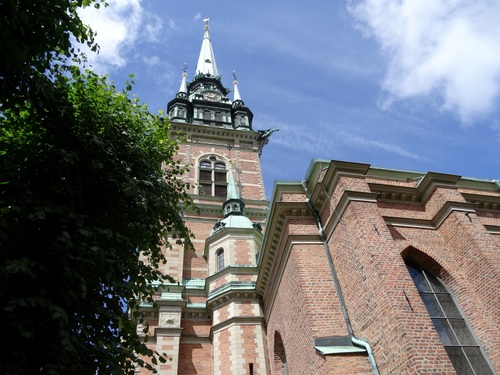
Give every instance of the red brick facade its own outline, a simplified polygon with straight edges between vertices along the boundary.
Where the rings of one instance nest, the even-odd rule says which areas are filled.
[[[452,295],[490,366],[491,373],[498,373],[500,366],[500,338],[498,334],[500,303],[500,194],[498,184],[493,181],[466,179],[457,176],[433,173],[414,173],[380,169],[357,163],[314,161],[304,182],[278,184],[275,188],[263,237],[257,230],[230,228],[214,233],[210,232],[222,215],[222,198],[193,195],[202,208],[199,214],[186,216],[186,221],[196,236],[195,249],[174,249],[166,256],[170,259],[165,268],[179,283],[161,296],[160,311],[150,313],[150,333],[156,350],[165,350],[173,361],[158,367],[161,374],[361,374],[459,374],[450,359],[405,263],[411,261],[442,281]],[[327,338],[348,338],[352,335],[366,343],[373,353],[371,358],[360,344],[321,346],[318,341]],[[247,199],[255,220],[264,224],[265,201],[258,195]],[[226,268],[217,271],[214,257],[218,248],[226,249]],[[210,149],[238,166],[239,159],[229,155],[226,148]],[[262,186],[247,190],[242,172],[242,191],[263,191]],[[191,183],[196,183],[196,166],[189,175]],[[260,165],[255,162],[250,165],[260,174]],[[337,281],[331,276],[333,266]],[[171,325],[162,327],[162,320]]]
[[[419,265],[444,283],[454,298],[491,366],[491,374],[500,370],[500,338],[497,333],[500,322],[500,248],[500,187],[493,181],[481,181],[434,173],[422,174],[376,169],[364,164],[317,161],[312,164],[306,183],[310,198],[300,183],[276,186],[262,249],[257,289],[262,297],[267,330],[270,366],[274,374],[283,374],[283,357],[289,374],[368,374],[377,371],[381,374],[456,374],[455,370],[405,264],[408,260]],[[365,353],[323,354],[315,348],[315,339],[350,335],[329,265],[327,251],[331,257],[354,336],[365,339],[373,351],[373,363]],[[317,218],[307,203],[309,199]],[[318,218],[322,231],[318,234]]]
[[[185,222],[194,234],[193,248],[175,247],[166,253],[168,261],[162,271],[172,276],[176,282],[173,286],[166,285],[158,298],[160,310],[148,313],[150,344],[153,349],[166,353],[173,360],[156,368],[160,374],[263,374],[269,374],[266,357],[267,353],[262,307],[254,288],[257,276],[256,257],[261,245],[263,235],[258,228],[227,228],[217,233],[212,233],[217,223],[224,218],[222,206],[226,198],[205,194],[199,190],[200,160],[213,159],[232,169],[241,196],[245,203],[245,216],[251,221],[265,227],[267,208],[259,156],[264,145],[257,131],[223,129],[183,123],[172,123],[172,131],[187,139],[181,146],[178,156],[179,162],[191,166],[184,179],[191,185],[191,194],[200,212],[185,212]],[[217,269],[217,253],[220,248],[224,250],[225,264],[222,270]]]
[[[185,223],[194,233],[193,248],[175,247],[165,252],[168,261],[162,270],[176,281],[163,286],[157,297],[158,307],[144,306],[152,348],[169,356],[172,360],[156,367],[160,374],[277,375],[432,374],[436,375],[469,374],[464,368],[473,361],[479,375],[500,373],[500,185],[494,181],[468,179],[446,174],[406,172],[373,168],[366,164],[313,160],[304,181],[277,183],[270,204],[266,200],[259,157],[272,131],[253,131],[251,123],[253,115],[240,99],[235,80],[234,101],[230,101],[216,71],[215,59],[199,59],[211,68],[200,66],[193,81],[188,85],[184,73],[180,91],[168,106],[173,134],[186,140],[181,146],[177,161],[191,167],[184,177],[199,212],[185,212]],[[212,56],[207,21],[201,56]],[[242,199],[245,206],[244,216],[239,211],[233,224],[228,220]],[[231,186],[237,190],[236,198],[225,194]],[[440,324],[454,326],[454,331],[439,328]]]

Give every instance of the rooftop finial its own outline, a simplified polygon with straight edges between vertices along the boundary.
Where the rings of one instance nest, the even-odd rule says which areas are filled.
[[[205,22],[205,30],[208,30],[209,28],[209,18],[205,18],[203,21]]]
[[[234,79],[234,83],[238,83],[237,82],[236,72],[233,70],[232,74]]]

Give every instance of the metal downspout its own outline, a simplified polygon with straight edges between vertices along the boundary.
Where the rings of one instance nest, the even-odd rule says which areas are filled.
[[[340,303],[344,318],[350,338],[354,345],[363,346],[366,350],[375,375],[379,375],[378,368],[371,347],[368,342],[356,338],[352,327],[340,284],[327,241],[324,234],[323,229],[319,215],[313,207],[310,201],[310,193],[307,188],[307,181],[303,179],[302,185],[307,196],[306,204],[314,215],[315,216],[320,236],[326,253],[332,277]]]

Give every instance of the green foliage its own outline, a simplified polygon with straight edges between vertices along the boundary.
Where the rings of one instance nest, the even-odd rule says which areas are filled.
[[[93,374],[97,373],[110,374],[132,369],[132,363],[137,354],[152,355],[136,333],[134,317],[140,317],[137,303],[132,302],[127,313],[125,301],[133,301],[136,296],[152,301],[152,282],[168,280],[168,276],[159,274],[156,266],[166,261],[160,247],[165,241],[165,235],[174,233],[180,245],[189,239],[189,233],[183,223],[179,206],[192,207],[182,177],[185,170],[173,161],[178,145],[167,137],[168,125],[158,116],[152,114],[126,91],[118,92],[102,78],[90,72],[83,73],[73,67],[69,74],[57,76],[52,89],[59,94],[52,101],[28,102],[23,106],[5,110],[0,119],[0,292],[7,346],[0,366],[3,374]],[[149,262],[142,262],[145,256]]]
[[[158,266],[166,261],[160,246],[172,246],[165,239],[167,234],[180,245],[189,242],[189,232],[183,224],[180,210],[193,208],[182,176],[185,170],[173,161],[179,145],[167,137],[169,128],[159,115],[153,115],[130,94],[131,85],[119,93],[104,78],[70,65],[86,59],[71,43],[72,38],[97,50],[91,30],[81,22],[76,11],[81,6],[105,4],[98,0],[0,0],[0,173],[0,303],[6,343],[0,362],[0,374],[112,374],[133,373],[134,363],[165,361],[164,357],[148,350],[135,325],[141,318],[137,296],[151,303],[155,285],[172,279],[158,272]]]
[[[85,56],[72,44],[72,40],[88,45],[92,51],[97,51],[98,47],[94,40],[94,35],[90,28],[83,24],[77,13],[77,9],[84,6],[104,4],[102,0],[0,0],[0,65],[0,94],[2,101],[1,106],[13,105],[23,100],[33,92],[33,82],[40,79],[40,74],[50,76],[54,64],[64,65],[66,61],[85,61]]]

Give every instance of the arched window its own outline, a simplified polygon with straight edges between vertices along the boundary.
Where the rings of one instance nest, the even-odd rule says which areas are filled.
[[[217,267],[217,272],[223,270],[225,267],[224,261],[225,263],[224,256],[224,250],[223,248],[219,248],[216,253]]]
[[[279,375],[289,375],[288,369],[288,365],[284,345],[280,334],[276,330],[274,337],[274,364],[273,373]]]
[[[226,163],[219,161],[218,162],[214,156],[209,159],[201,160],[199,164],[199,178],[198,182],[200,195],[216,196],[221,197],[226,197],[227,193]]]
[[[494,373],[452,296],[443,283],[438,279],[417,265],[409,262],[405,263],[426,307],[435,328],[458,375],[467,375],[471,374],[482,375],[493,375]]]

